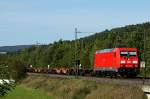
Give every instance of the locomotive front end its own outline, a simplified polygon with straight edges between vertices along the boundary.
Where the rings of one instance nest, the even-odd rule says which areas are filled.
[[[121,75],[136,76],[138,74],[140,65],[139,66],[140,62],[139,59],[138,50],[135,48],[127,48],[129,49],[126,48],[122,49],[124,48],[120,49],[120,67],[119,72]]]

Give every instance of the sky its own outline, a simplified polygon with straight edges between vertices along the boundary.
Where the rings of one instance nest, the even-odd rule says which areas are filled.
[[[38,42],[42,44],[47,44],[52,43],[60,39],[67,40],[74,40],[74,29],[77,27],[79,31],[84,32],[92,32],[88,34],[81,34],[77,36],[80,38],[89,35],[96,32],[100,32],[106,29],[111,29],[117,27],[121,27],[126,25],[133,24],[141,23],[150,21],[150,0],[0,0],[0,46],[24,45],[34,44]]]

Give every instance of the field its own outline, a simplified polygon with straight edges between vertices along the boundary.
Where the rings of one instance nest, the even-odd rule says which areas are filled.
[[[100,83],[92,81],[88,81],[79,79],[63,78],[55,78],[44,76],[28,76],[25,80],[24,79],[16,89],[16,93],[15,91],[7,95],[6,99],[20,99],[19,96],[22,96],[21,99],[146,99],[146,97],[141,89],[137,87],[122,85],[114,84]],[[52,96],[51,98],[49,97]]]
[[[53,99],[51,97],[47,95],[43,92],[42,91],[30,88],[28,88],[22,85],[18,85],[15,89],[8,93],[10,94],[6,95],[7,96],[2,99]]]

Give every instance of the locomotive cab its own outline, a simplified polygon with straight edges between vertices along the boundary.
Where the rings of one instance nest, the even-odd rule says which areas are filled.
[[[136,76],[139,72],[139,63],[140,65],[139,61],[138,52],[136,48],[129,48],[131,49],[121,50],[120,51],[120,63],[119,74],[123,75],[132,76]]]
[[[131,68],[138,67],[138,61],[137,52],[135,51],[121,51],[120,54],[120,61],[121,67]]]

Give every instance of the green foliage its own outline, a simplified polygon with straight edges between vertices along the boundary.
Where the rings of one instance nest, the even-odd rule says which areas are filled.
[[[26,73],[25,72],[25,65],[18,59],[10,59],[8,64],[9,68],[10,78],[12,78],[16,80],[16,81],[24,77],[25,77]]]
[[[0,88],[0,98],[4,96],[10,91],[11,91],[12,88],[14,88],[14,84],[10,83],[8,83],[3,79],[9,79],[9,77],[8,66],[7,66],[3,64],[4,65],[0,65],[0,81],[1,79]]]
[[[7,94],[9,94],[7,93],[16,87],[14,86],[16,85],[12,84],[5,83],[5,80],[4,83],[5,84],[0,84],[0,98],[6,95]]]
[[[94,54],[96,50],[105,49],[105,48],[124,47],[135,47],[139,49],[140,55],[140,60],[142,61],[146,61],[147,66],[150,66],[150,24],[149,22],[147,23],[139,24],[135,25],[131,25],[119,28],[117,28],[110,30],[106,30],[104,31],[84,38],[78,39],[77,48],[76,52],[78,55],[78,59],[80,59],[82,66],[86,67],[87,68],[91,68],[93,64]],[[0,62],[2,62],[6,61],[11,58],[14,59],[19,58],[19,61],[28,66],[32,65],[34,67],[47,67],[48,64],[52,67],[68,67],[70,68],[75,66],[75,41],[67,41],[59,40],[58,42],[54,42],[53,44],[46,45],[42,45],[34,46],[30,48],[22,50],[20,54],[10,55],[3,56],[2,61],[0,60]],[[144,32],[146,35],[146,39],[144,39]],[[1,55],[0,58],[1,59]]]
[[[6,58],[6,56],[2,56],[0,57],[4,59],[1,61],[0,59],[0,69],[1,67],[0,72],[0,77],[4,79],[13,79],[18,80],[25,76],[25,64],[23,62],[25,61],[21,60],[20,55],[21,54],[8,54]]]

